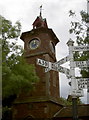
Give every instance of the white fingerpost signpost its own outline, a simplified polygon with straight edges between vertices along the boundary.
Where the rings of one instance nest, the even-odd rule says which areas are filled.
[[[51,70],[54,70],[55,71],[64,73],[67,77],[68,78],[72,79],[71,80],[71,87],[70,85],[71,89],[70,94],[72,97],[72,103],[73,109],[72,107],[73,113],[73,120],[78,120],[77,103],[77,97],[79,97],[84,96],[83,89],[87,88],[86,85],[87,87],[87,83],[89,83],[89,78],[76,78],[75,75],[75,69],[76,67],[83,68],[89,67],[89,61],[74,61],[74,57],[73,56],[74,52],[79,51],[77,52],[85,51],[89,51],[89,46],[74,46],[74,41],[70,39],[67,43],[67,44],[69,48],[69,55],[54,63],[40,59],[38,57],[37,62],[37,64],[43,67],[45,67],[45,72],[47,72]],[[61,65],[69,61],[70,63],[70,69],[63,67]]]
[[[86,79],[82,78],[83,83],[82,81],[81,83],[81,79],[76,79],[75,74],[75,67],[84,68],[85,67],[89,67],[89,61],[74,61],[73,52],[79,51],[77,52],[85,51],[89,51],[89,46],[74,46],[74,41],[73,41],[70,39],[67,43],[67,44],[69,48],[69,55],[70,61],[69,59],[70,63],[70,74],[71,78],[70,76],[71,80],[71,91],[72,101],[72,105],[73,109],[72,107],[73,113],[73,120],[78,120],[77,104],[77,97],[79,97],[83,96],[83,89],[87,88],[86,87],[86,83],[88,83],[89,78],[84,78]]]
[[[69,50],[70,64],[70,69],[71,83],[71,90],[72,100],[72,104],[73,116],[73,120],[78,120],[78,116],[77,107],[77,99],[76,94],[78,89],[77,88],[77,83],[75,77],[75,68],[73,55],[73,51],[74,41],[72,41],[71,39],[67,42],[68,48],[69,46]]]

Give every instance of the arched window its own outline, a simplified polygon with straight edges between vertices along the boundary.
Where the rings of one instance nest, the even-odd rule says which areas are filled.
[[[55,53],[55,46],[53,42],[51,40],[50,43],[50,47],[53,53]]]

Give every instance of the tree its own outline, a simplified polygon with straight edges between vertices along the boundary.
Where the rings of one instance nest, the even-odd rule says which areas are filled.
[[[22,89],[25,93],[25,91],[30,91],[33,87],[33,83],[37,82],[39,79],[36,74],[34,65],[30,65],[25,61],[23,53],[25,53],[24,52],[21,46],[16,44],[19,36],[20,34],[21,29],[21,25],[19,21],[16,22],[13,26],[11,21],[4,18],[5,17],[0,16],[0,18],[2,21],[2,35],[0,39],[2,40],[2,91],[3,95],[2,96],[3,102],[3,106],[8,106],[10,107],[14,97],[15,99],[17,95],[21,93]],[[6,101],[10,101],[9,103]],[[12,100],[12,101],[9,100],[13,99]]]
[[[89,45],[89,25],[88,27],[89,21],[89,14],[84,11],[81,11],[80,14],[81,20],[76,19],[76,21],[72,21],[71,24],[71,29],[69,30],[70,34],[74,34],[75,36],[75,40],[78,46],[79,45],[87,45],[85,46]],[[81,51],[83,52],[78,53],[80,52],[75,52],[74,57],[75,61],[85,61],[89,60],[89,52],[87,51]],[[87,68],[82,68],[81,72],[80,72],[82,76],[82,77],[87,78],[89,78],[89,67]],[[71,9],[69,13],[71,14],[68,16],[73,16],[71,17],[76,18],[76,16],[75,11],[74,13]]]

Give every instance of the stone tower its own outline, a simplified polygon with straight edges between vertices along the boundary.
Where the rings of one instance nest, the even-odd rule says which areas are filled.
[[[23,94],[22,95],[18,97],[13,106],[13,120],[23,119],[24,120],[29,120],[32,118],[40,119],[47,118],[52,118],[55,113],[61,108],[61,106],[58,101],[59,97],[60,99],[59,88],[59,78],[58,73],[54,71],[50,71],[46,73],[45,74],[45,70],[43,67],[39,66],[36,64],[37,58],[39,58],[47,61],[56,62],[55,47],[56,45],[59,41],[53,30],[48,28],[48,27],[46,19],[43,19],[41,14],[40,14],[33,23],[33,29],[30,31],[29,31],[22,33],[21,38],[24,42],[25,55],[24,53],[25,58],[29,64],[34,64],[36,68],[36,72],[40,79],[38,83],[35,84],[35,90],[31,91],[27,96]]]

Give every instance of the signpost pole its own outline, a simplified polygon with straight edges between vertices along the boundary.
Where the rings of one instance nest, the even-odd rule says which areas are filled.
[[[72,102],[72,110],[73,116],[73,120],[78,120],[78,116],[77,112],[78,114],[77,109],[77,99],[76,94],[77,86],[75,76],[75,69],[73,55],[73,47],[74,41],[72,41],[71,39],[67,42],[68,48],[69,46],[69,50],[70,64],[70,69],[71,83],[71,88]]]
[[[72,108],[73,116],[73,120],[78,120],[78,116],[77,105],[77,97],[73,98],[72,96]]]

